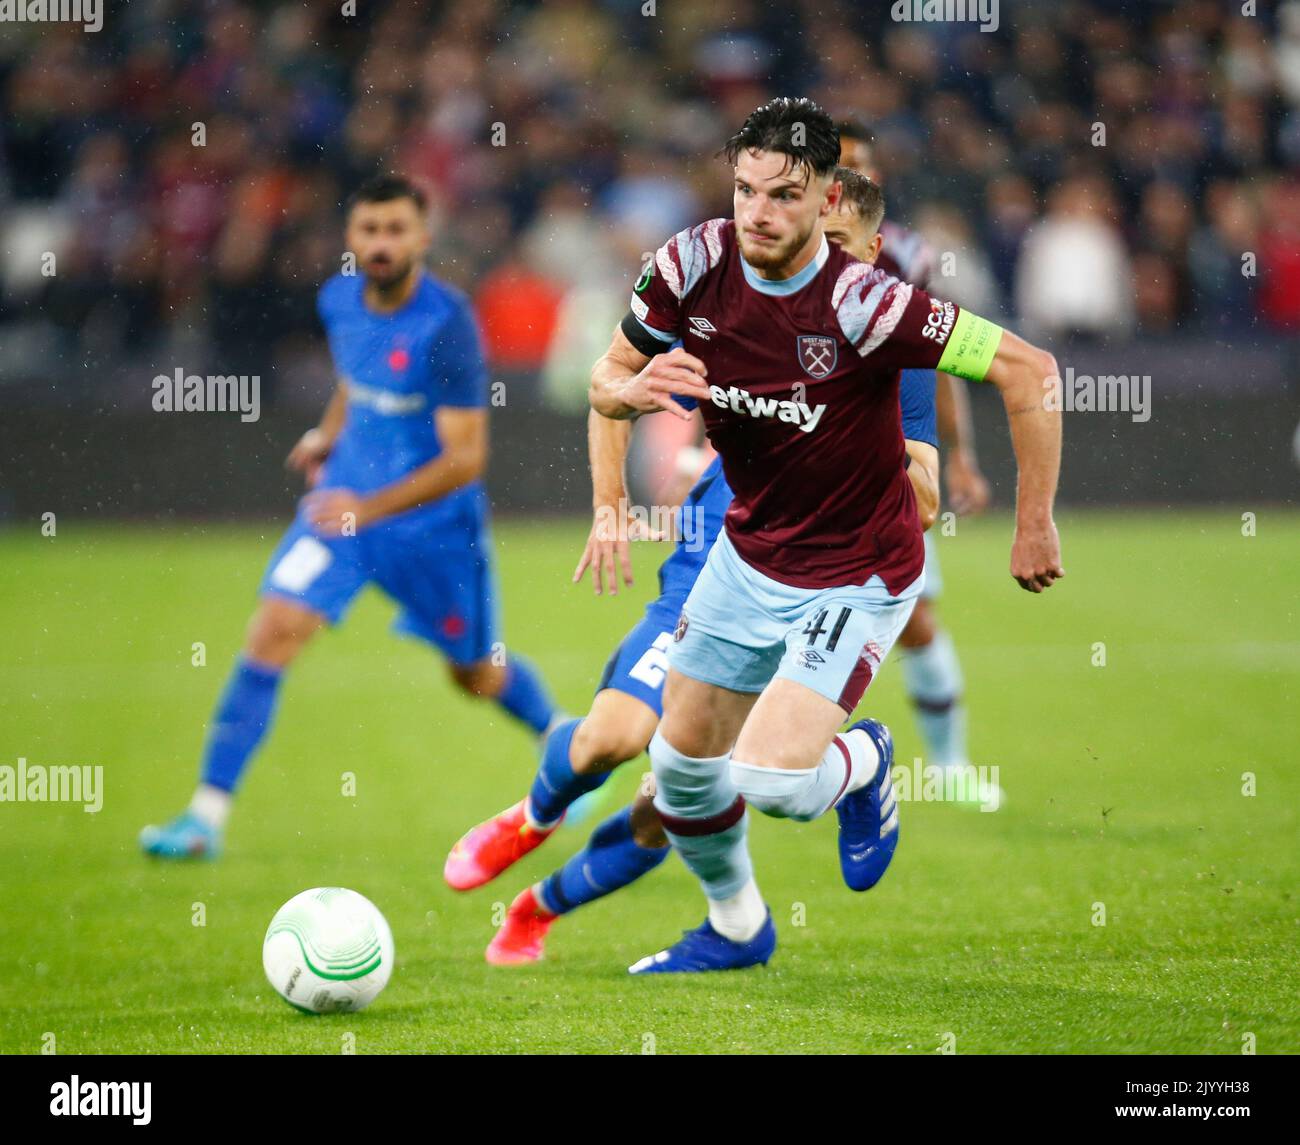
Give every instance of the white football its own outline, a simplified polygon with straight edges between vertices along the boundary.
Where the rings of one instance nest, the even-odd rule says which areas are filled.
[[[380,911],[366,897],[345,888],[316,888],[299,893],[282,906],[271,921],[264,940],[263,965],[269,982],[288,1003],[303,1011],[313,1013],[361,1010],[376,998],[390,980],[394,959],[394,944],[390,928]]]

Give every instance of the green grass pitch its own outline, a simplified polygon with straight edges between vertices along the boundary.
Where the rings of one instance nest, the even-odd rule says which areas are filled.
[[[676,857],[637,886],[557,924],[543,965],[510,972],[482,961],[498,905],[578,848],[595,820],[563,832],[498,883],[461,897],[441,883],[444,854],[466,827],[521,796],[535,764],[530,739],[494,710],[455,694],[427,649],[389,634],[390,604],[368,593],[339,630],[322,636],[288,678],[275,731],[248,775],[220,863],[176,866],[147,862],[136,850],[138,828],[177,811],[191,791],[204,725],[242,635],[257,578],[281,526],[93,527],[62,519],[52,539],[25,525],[0,536],[0,764],[102,764],[106,795],[98,815],[69,804],[0,803],[0,1052],[77,1052],[339,1053],[354,1038],[356,1052],[937,1052],[1156,1052],[1237,1054],[1252,1034],[1258,1053],[1300,1051],[1296,982],[1299,777],[1294,766],[1300,667],[1296,569],[1300,568],[1300,515],[1262,511],[1254,538],[1229,511],[1062,515],[1067,580],[1041,598],[1022,593],[1007,576],[1009,519],[965,523],[940,542],[946,585],[941,612],[956,638],[967,677],[975,762],[998,766],[1009,802],[995,815],[937,803],[903,805],[900,850],[886,881],[865,896],[840,884],[832,820],[802,826],[754,817],[751,836],[758,877],[779,929],[778,953],[765,971],[631,980],[624,968],[704,917],[700,893]],[[586,526],[572,522],[497,525],[506,640],[539,662],[565,707],[583,711],[604,660],[652,592],[661,549],[638,547],[636,589],[613,600],[567,584]],[[393,925],[398,961],[390,987],[365,1013],[314,1018],[290,1010],[263,980],[259,945],[271,914],[296,891],[342,884],[372,897]],[[866,704],[893,726],[902,761],[919,751],[896,665],[871,690]],[[629,796],[647,763],[643,756],[614,780],[606,812]],[[192,666],[194,643],[206,645],[206,667]],[[356,796],[342,795],[344,772],[356,774]]]

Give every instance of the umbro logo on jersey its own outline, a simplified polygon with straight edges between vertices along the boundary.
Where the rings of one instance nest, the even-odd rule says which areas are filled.
[[[747,391],[734,386],[725,389],[712,384],[709,388],[711,400],[715,406],[740,414],[746,414],[755,418],[774,418],[797,426],[800,431],[811,433],[819,423],[827,407],[824,403],[813,407],[801,402],[753,396]]]
[[[706,318],[695,316],[688,318],[691,328],[689,332],[694,333],[708,341],[710,334],[717,332],[717,328]]]
[[[822,664],[826,662],[823,656],[818,652],[811,648],[804,648],[797,654],[797,660],[799,665],[815,672],[817,665]]]

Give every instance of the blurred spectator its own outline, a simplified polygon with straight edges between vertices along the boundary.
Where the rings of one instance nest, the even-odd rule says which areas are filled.
[[[1277,179],[1268,184],[1264,192],[1262,217],[1266,220],[1259,240],[1259,265],[1260,269],[1259,312],[1266,322],[1276,329],[1290,333],[1300,332],[1300,181]]]
[[[729,210],[729,185],[714,152],[752,106],[775,93],[812,94],[834,112],[853,112],[874,128],[894,221],[925,224],[941,248],[959,253],[957,289],[991,312],[1000,298],[1049,332],[1226,329],[1256,321],[1283,332],[1298,326],[1296,185],[1285,174],[1300,165],[1300,0],[1244,16],[1239,5],[1184,0],[1122,5],[1104,0],[1020,7],[990,35],[965,22],[896,24],[889,5],[806,0],[779,7],[752,0],[679,7],[670,18],[644,18],[638,0],[369,0],[348,17],[335,5],[248,4],[242,0],[145,0],[113,12],[98,36],[54,25],[13,24],[0,41],[0,203],[6,211],[0,323],[36,323],[61,344],[71,375],[91,384],[111,371],[84,369],[91,344],[99,358],[175,344],[273,357],[310,336],[315,285],[339,266],[342,202],[354,184],[380,170],[400,167],[429,185],[435,231],[432,264],[479,303],[494,362],[533,393],[558,315],[594,305],[595,283],[626,284],[629,243],[651,250],[682,225]],[[31,249],[59,256],[59,277],[44,281],[33,270]],[[48,342],[30,339],[29,373],[48,375]],[[1258,254],[1258,278],[1240,274],[1244,252]]]
[[[1046,218],[1028,233],[1020,253],[1016,275],[1017,311],[1024,322],[1034,330],[1057,336],[1079,334],[1100,336],[1130,331],[1134,323],[1133,270],[1119,230],[1111,220],[1110,196],[1104,181],[1095,177],[1075,177],[1052,191]]]

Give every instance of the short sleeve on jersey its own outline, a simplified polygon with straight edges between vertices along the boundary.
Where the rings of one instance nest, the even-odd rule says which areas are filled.
[[[938,448],[935,394],[936,379],[933,370],[910,370],[902,370],[900,384],[900,404],[904,439],[924,442]]]
[[[624,332],[643,353],[660,352],[662,346],[649,350],[652,340],[670,344],[680,335],[683,301],[707,273],[721,262],[723,255],[722,233],[727,221],[719,217],[688,228],[676,234],[660,247],[642,269],[631,296],[629,321],[625,319]],[[632,323],[639,324],[644,333],[638,333]]]
[[[962,310],[953,303],[932,298],[927,293],[864,263],[846,265],[834,289],[833,302],[843,334],[869,364],[885,371],[910,368],[938,368],[972,380],[983,380],[1001,337],[1001,328]]]
[[[469,304],[461,299],[457,299],[434,341],[430,373],[433,389],[432,398],[436,405],[477,408],[486,405],[487,373],[483,345],[479,329]]]

